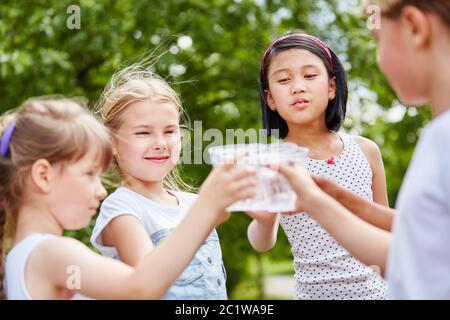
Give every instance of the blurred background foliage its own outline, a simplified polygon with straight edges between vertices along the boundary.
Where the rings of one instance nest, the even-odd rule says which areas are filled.
[[[323,39],[337,54],[343,62],[348,73],[350,96],[344,130],[365,136],[377,142],[381,149],[385,163],[390,205],[395,205],[396,197],[421,129],[430,118],[429,109],[408,109],[399,102],[376,64],[376,46],[370,35],[366,18],[358,0],[143,0],[100,1],[96,0],[1,0],[0,5],[0,112],[17,106],[28,97],[55,94],[87,97],[92,106],[115,70],[147,54],[159,55],[154,70],[167,79],[179,93],[192,122],[202,120],[202,129],[217,128],[221,130],[237,128],[261,128],[258,86],[258,75],[261,57],[268,44],[278,36],[292,29],[302,29]],[[276,247],[268,253],[259,254],[251,248],[246,237],[246,229],[250,218],[237,212],[219,230],[228,277],[227,284],[231,298],[266,298],[262,289],[264,275],[272,273],[292,273],[290,247],[281,229]],[[183,178],[198,187],[211,169],[207,164],[183,165]],[[70,4],[80,7],[80,29],[69,29],[66,24],[73,11],[67,11]],[[87,228],[77,232],[67,232],[88,244],[93,223]],[[210,141],[204,141],[202,147],[209,145]]]

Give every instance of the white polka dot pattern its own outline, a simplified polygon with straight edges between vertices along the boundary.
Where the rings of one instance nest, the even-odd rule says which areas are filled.
[[[291,245],[291,250],[294,257],[294,266],[296,283],[295,298],[303,300],[308,299],[385,299],[387,295],[387,284],[378,274],[375,269],[367,266],[353,256],[343,247],[322,227],[306,213],[282,217],[280,223],[286,234]],[[346,134],[339,134],[344,144],[344,149],[339,157],[334,160],[334,164],[330,164],[325,160],[319,160],[309,159],[307,166],[310,172],[330,179],[367,199],[373,200],[372,188],[372,171],[369,163],[361,150],[352,137]]]

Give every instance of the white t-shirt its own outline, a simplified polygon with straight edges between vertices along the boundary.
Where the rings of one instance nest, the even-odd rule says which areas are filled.
[[[173,229],[178,225],[198,196],[190,193],[170,191],[178,198],[179,203],[179,207],[173,207],[158,203],[142,195],[127,188],[120,187],[106,198],[103,202],[100,209],[100,213],[97,219],[91,238],[91,242],[93,246],[100,250],[103,255],[118,258],[117,250],[114,247],[104,246],[102,239],[102,231],[112,219],[121,215],[131,215],[136,217],[141,223],[149,235],[150,235],[162,229]]]
[[[33,300],[26,286],[25,275],[25,269],[29,258],[34,250],[45,241],[55,240],[59,237],[52,234],[38,233],[30,235],[15,245],[6,256],[5,271],[5,280],[4,278],[6,296],[8,300]],[[69,299],[74,300],[80,300],[91,299],[89,297],[76,293]]]
[[[394,221],[393,232],[393,240],[389,256],[387,271],[387,278],[390,286],[389,297],[393,299],[450,299],[450,226],[450,110],[435,119],[424,129],[403,183],[397,202],[397,213]]]

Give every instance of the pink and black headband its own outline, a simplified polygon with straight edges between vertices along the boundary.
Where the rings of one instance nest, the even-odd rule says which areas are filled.
[[[333,60],[331,52],[327,45],[322,41],[318,38],[308,34],[300,33],[297,33],[293,34],[289,34],[281,37],[273,41],[266,50],[263,56],[261,64],[261,73],[264,78],[264,66],[266,58],[270,51],[275,45],[281,41],[286,39],[287,38],[295,36],[299,36],[304,37],[310,39],[322,48],[325,52],[328,57],[331,67],[334,68]]]

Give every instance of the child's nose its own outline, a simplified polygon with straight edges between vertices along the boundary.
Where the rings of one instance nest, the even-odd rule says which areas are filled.
[[[167,147],[167,143],[164,137],[157,137],[155,141],[153,143],[152,148],[156,150],[165,150]]]
[[[105,198],[107,194],[107,192],[100,180],[97,190],[97,194],[96,194],[98,199],[101,200]]]
[[[296,80],[298,81],[294,81],[291,89],[291,93],[294,94],[301,93],[306,91],[306,87],[303,81],[302,81]]]

